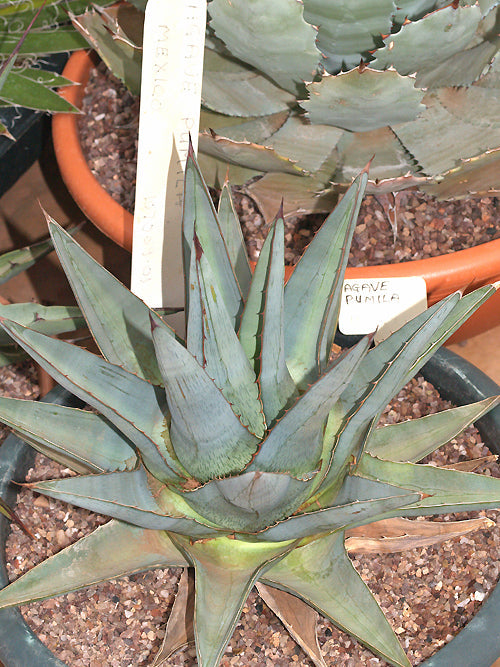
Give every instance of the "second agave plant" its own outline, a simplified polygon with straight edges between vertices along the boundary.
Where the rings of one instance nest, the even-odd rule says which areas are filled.
[[[102,357],[18,324],[10,306],[0,308],[3,328],[64,386],[94,408],[93,412],[4,398],[0,399],[0,418],[35,447],[80,474],[73,477],[31,484],[35,491],[110,516],[112,520],[19,578],[0,592],[0,607],[8,607],[65,593],[102,581],[157,567],[184,567],[194,571],[194,633],[199,666],[218,666],[252,586],[270,587],[292,595],[299,605],[310,605],[392,665],[410,667],[408,660],[388,620],[350,562],[345,545],[346,530],[383,520],[500,506],[500,480],[468,472],[433,467],[416,463],[498,402],[496,398],[388,428],[376,427],[385,405],[462,322],[495,291],[487,286],[465,296],[454,294],[412,320],[374,348],[369,336],[334,361],[330,360],[348,251],[367,177],[363,171],[322,226],[285,286],[283,218],[277,214],[252,275],[228,188],[224,188],[216,214],[192,153],[186,165],[184,226],[187,338],[182,342],[166,323],[98,264],[51,219],[49,225],[55,246]],[[161,658],[169,654],[169,635]]]

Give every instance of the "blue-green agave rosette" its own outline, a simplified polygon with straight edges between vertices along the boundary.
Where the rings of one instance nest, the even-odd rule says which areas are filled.
[[[387,403],[461,323],[495,291],[486,286],[464,297],[456,293],[415,318],[373,349],[369,336],[331,362],[330,355],[337,323],[343,273],[368,173],[362,172],[320,229],[285,285],[284,278],[284,237],[282,213],[275,218],[252,276],[228,187],[222,193],[219,214],[214,209],[192,152],[186,166],[184,218],[187,335],[185,344],[164,321],[106,271],[51,219],[48,224],[59,256],[102,357],[17,323],[14,309],[1,306],[2,325],[9,335],[62,385],[93,407],[95,412],[5,398],[0,399],[0,418],[39,450],[77,471],[77,476],[31,484],[35,491],[112,517],[111,521],[36,567],[0,592],[1,608],[62,594],[101,581],[156,567],[191,567],[195,577],[193,629],[200,666],[218,666],[252,586],[292,595],[298,605],[309,605],[392,664],[409,667],[409,662],[389,622],[346,556],[346,530],[385,519],[500,506],[500,480],[472,473],[415,464],[496,403],[495,399],[384,429],[374,427]]]

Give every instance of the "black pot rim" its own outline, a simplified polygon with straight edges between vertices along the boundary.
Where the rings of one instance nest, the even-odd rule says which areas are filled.
[[[490,667],[500,655],[500,633],[493,632],[500,615],[500,586],[496,586],[478,612],[459,634],[433,656],[424,662],[420,667],[470,667],[472,655],[475,667]],[[500,394],[500,387],[484,373],[458,355],[442,347],[422,369],[423,376],[435,385],[442,397],[459,405],[477,401],[489,396]],[[25,667],[30,664],[39,667],[66,667],[64,663],[53,655],[30,629],[17,609],[0,610],[0,660],[8,667]],[[34,460],[34,450],[12,433],[0,447],[0,494],[8,503],[15,503],[16,491],[11,482],[15,480],[22,480]],[[500,406],[477,422],[477,427],[493,453],[500,454]],[[0,521],[1,560],[0,567],[0,588],[8,583],[5,560],[5,543],[10,527],[5,518]],[[42,400],[65,405],[78,406],[82,403],[58,385]]]

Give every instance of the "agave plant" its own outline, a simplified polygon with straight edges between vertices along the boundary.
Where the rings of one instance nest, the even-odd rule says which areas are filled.
[[[62,306],[43,306],[32,303],[10,305],[11,312],[16,312],[15,321],[52,335],[67,333],[86,326],[85,321],[79,308],[75,306],[66,307]],[[14,250],[0,255],[0,285],[2,285],[22,272],[28,269],[54,249],[52,240],[48,238],[32,245]],[[24,359],[28,356],[10,337],[3,329],[0,333],[0,367]],[[75,228],[70,233],[74,233]]]
[[[73,83],[55,72],[44,57],[48,54],[63,53],[87,47],[87,43],[72,26],[67,12],[82,13],[92,5],[110,5],[112,0],[38,0],[2,0],[0,4],[0,70],[9,65],[0,83],[0,107],[18,106],[41,111],[60,112],[77,112],[78,110],[57,94],[56,89]],[[14,139],[5,125],[0,123],[0,134]]]
[[[332,210],[338,188],[343,190],[374,154],[368,191],[388,194],[413,185],[445,198],[499,189],[500,123],[498,113],[499,78],[498,61],[500,12],[497,0],[458,1],[440,0],[358,0],[354,2],[323,0],[278,0],[270,4],[264,0],[208,0],[209,20],[205,52],[199,161],[207,180],[222,182],[228,165],[232,183],[243,184],[270,221],[285,194],[285,213]],[[139,93],[140,59],[141,31],[134,37],[131,23],[142,23],[140,11],[132,16],[122,8],[111,12],[93,11],[75,21],[82,34],[133,92]],[[134,3],[140,10],[147,3]]]
[[[252,276],[228,187],[224,189],[216,214],[192,152],[186,165],[183,231],[187,330],[185,342],[158,316],[92,259],[55,221],[48,219],[54,244],[103,357],[18,324],[9,306],[0,309],[3,328],[63,385],[96,410],[92,411],[0,398],[0,418],[39,450],[76,471],[78,476],[30,484],[36,492],[111,516],[112,520],[19,578],[0,592],[0,607],[16,605],[72,591],[98,582],[152,568],[172,566],[194,569],[194,630],[199,665],[218,666],[251,588],[257,583],[260,591],[276,590],[277,612],[287,617],[278,600],[283,592],[313,607],[393,665],[410,664],[391,626],[346,554],[345,531],[384,519],[497,507],[500,503],[500,479],[415,463],[498,402],[496,398],[388,428],[377,428],[378,418],[388,401],[423,365],[437,348],[495,289],[487,286],[465,296],[454,294],[417,317],[372,349],[370,335],[331,362],[330,358],[349,246],[368,173],[360,174],[313,240],[285,287],[283,218],[281,210],[273,223]],[[179,604],[192,609],[183,589]],[[170,649],[168,633],[162,660]]]

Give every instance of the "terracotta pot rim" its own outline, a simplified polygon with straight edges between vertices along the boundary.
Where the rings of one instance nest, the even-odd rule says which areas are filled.
[[[78,128],[78,114],[64,113],[53,115],[52,125],[53,144],[61,175],[74,199],[85,214],[99,229],[119,245],[130,252],[132,248],[133,215],[127,211],[104,190],[89,168],[81,147]],[[61,89],[60,94],[79,109],[82,102],[86,85],[92,68],[97,62],[94,52],[76,51],[69,59],[63,71],[63,76],[80,83]]]

